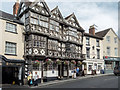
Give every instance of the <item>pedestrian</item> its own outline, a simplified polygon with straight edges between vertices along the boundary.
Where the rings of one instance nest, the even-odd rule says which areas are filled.
[[[73,78],[76,78],[76,68],[74,68],[74,71]]]
[[[79,68],[77,66],[76,72],[76,76],[79,76]]]
[[[72,78],[74,78],[74,68],[71,73],[72,73]]]
[[[85,76],[84,70],[83,68],[82,75],[83,76]]]
[[[37,72],[35,72],[34,81],[34,86],[38,86],[38,82],[39,74],[38,76]]]
[[[27,78],[28,80],[28,84],[29,86],[33,85],[32,73],[30,71],[29,74]]]

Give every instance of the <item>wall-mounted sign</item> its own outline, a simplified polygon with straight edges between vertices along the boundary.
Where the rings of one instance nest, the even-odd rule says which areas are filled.
[[[104,56],[104,60],[115,61],[120,61],[120,57],[112,57]]]

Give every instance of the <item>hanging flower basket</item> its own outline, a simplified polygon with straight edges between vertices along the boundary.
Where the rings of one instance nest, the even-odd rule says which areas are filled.
[[[82,62],[80,61],[78,61],[78,65],[82,65]]]
[[[70,62],[75,65],[77,63],[75,62],[77,61],[73,60]]]
[[[33,61],[33,67],[39,67],[40,63],[40,61],[36,60],[37,61]]]
[[[61,63],[61,62],[58,58],[56,61],[56,64],[60,65]]]
[[[64,61],[64,64],[67,65],[69,64],[69,61]]]
[[[48,65],[52,64],[53,61],[50,59],[46,59],[45,63],[46,61],[46,65],[47,63]]]

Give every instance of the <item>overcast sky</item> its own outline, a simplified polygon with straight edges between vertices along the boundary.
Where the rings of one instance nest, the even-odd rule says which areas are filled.
[[[69,15],[74,12],[82,28],[83,27],[86,31],[87,32],[88,32],[89,26],[94,24],[98,26],[96,32],[99,31],[109,28],[113,28],[115,32],[118,32],[118,0],[109,0],[106,2],[103,1],[105,0],[91,0],[91,3],[90,0],[87,0],[83,2],[83,0],[75,0],[77,1],[71,0],[68,1],[62,0],[59,2],[55,0],[45,0],[47,4],[50,9],[51,10],[57,6],[58,6],[63,16],[64,17],[65,17]],[[5,0],[1,0],[2,7],[0,7],[0,10],[3,10],[4,11],[12,14],[12,8],[15,0],[12,1],[14,2],[7,2],[11,0],[3,1]]]

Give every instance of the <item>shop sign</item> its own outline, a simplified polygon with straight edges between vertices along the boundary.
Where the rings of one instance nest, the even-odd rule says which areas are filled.
[[[118,57],[110,57],[106,56],[105,55],[104,60],[116,61],[120,61],[120,58]]]
[[[7,67],[8,65],[11,66],[15,65],[18,66],[23,65],[20,63],[12,63],[6,62]]]

